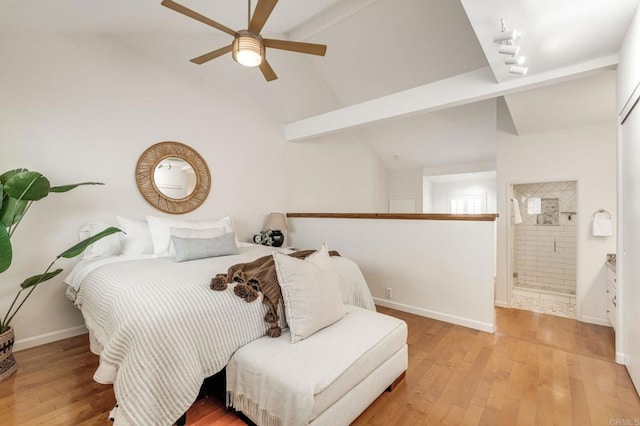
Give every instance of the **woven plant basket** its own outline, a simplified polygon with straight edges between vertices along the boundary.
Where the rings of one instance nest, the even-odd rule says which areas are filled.
[[[0,383],[16,372],[17,366],[13,353],[13,347],[15,338],[13,328],[9,328],[9,330],[2,334],[0,334]]]

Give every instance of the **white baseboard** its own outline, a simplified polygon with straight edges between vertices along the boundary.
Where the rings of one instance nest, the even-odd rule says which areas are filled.
[[[16,352],[38,346],[56,341],[83,334],[88,333],[88,331],[84,325],[70,328],[23,339],[16,340],[13,351]]]
[[[616,364],[617,363],[622,365],[626,365],[625,362],[625,356],[624,354],[620,352],[616,352],[615,357]]]
[[[462,326],[489,333],[494,333],[495,329],[494,324],[479,321],[467,318],[413,306],[374,297],[374,302],[378,305],[426,317]]]
[[[581,320],[579,321],[583,322],[598,325],[610,327],[612,326],[610,322],[607,318],[600,318],[587,316],[583,315]]]
[[[499,307],[506,308],[510,308],[510,305],[505,301],[501,301],[495,300],[494,302],[494,306]]]

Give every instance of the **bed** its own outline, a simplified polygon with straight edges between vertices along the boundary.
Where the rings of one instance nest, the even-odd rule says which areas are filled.
[[[178,263],[171,257],[158,257],[151,255],[101,257],[80,261],[66,279],[68,296],[81,311],[90,334],[91,350],[101,358],[93,379],[100,383],[112,384],[119,407],[115,425],[171,425],[187,410],[196,399],[203,380],[222,370],[237,349],[263,336],[270,325],[263,320],[268,308],[261,303],[262,295],[250,304],[234,295],[232,285],[225,291],[212,291],[209,286],[212,277],[227,270],[230,265],[250,261],[273,252],[274,248],[255,245],[242,245],[237,255],[215,257]],[[344,303],[375,311],[374,303],[361,271],[355,263],[342,257],[331,257],[338,276]],[[285,327],[282,314],[280,327]]]

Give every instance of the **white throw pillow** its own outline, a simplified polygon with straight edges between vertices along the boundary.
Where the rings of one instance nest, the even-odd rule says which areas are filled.
[[[83,259],[93,258],[107,256],[115,256],[120,255],[122,250],[120,240],[120,235],[116,233],[103,238],[87,247],[83,254]],[[108,228],[108,225],[101,223],[89,223],[80,229],[79,233],[81,241],[82,240],[89,238]]]
[[[171,238],[173,246],[175,250],[175,258],[177,262],[214,257],[233,255],[238,255],[238,248],[235,242],[235,232],[231,232],[212,238],[184,238],[173,235]]]
[[[149,226],[146,221],[130,219],[119,216],[117,218],[119,224],[119,228],[126,234],[121,234],[120,238],[122,249],[122,255],[132,255],[153,254],[153,245],[149,228]]]
[[[167,256],[172,255],[171,242],[171,228],[186,228],[195,229],[218,228],[225,228],[225,233],[234,231],[233,225],[229,216],[218,220],[208,220],[192,221],[181,219],[147,216],[147,220],[150,230],[153,243],[153,253],[157,256]]]
[[[317,331],[334,323],[342,318],[346,312],[342,299],[337,277],[325,243],[320,249],[303,260],[295,258],[278,252],[273,253],[277,276],[281,288],[287,322],[290,329],[291,343],[295,343],[310,336]]]

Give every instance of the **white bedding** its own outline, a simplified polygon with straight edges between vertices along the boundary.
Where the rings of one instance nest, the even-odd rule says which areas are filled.
[[[233,285],[221,293],[209,289],[210,279],[218,273],[225,273],[229,266],[270,254],[275,249],[262,246],[241,247],[238,255],[228,256],[178,263],[171,258],[142,257],[133,260],[120,257],[81,261],[65,281],[70,285],[70,294],[83,314],[87,327],[99,344],[100,365],[93,378],[99,383],[112,383],[120,409],[114,425],[170,425],[183,414],[195,400],[203,380],[221,370],[239,347],[264,335],[269,325],[263,320],[268,308],[261,303],[262,297],[252,303],[247,303],[233,294]],[[344,302],[375,311],[372,297],[357,264],[345,258],[331,257],[339,277]]]

